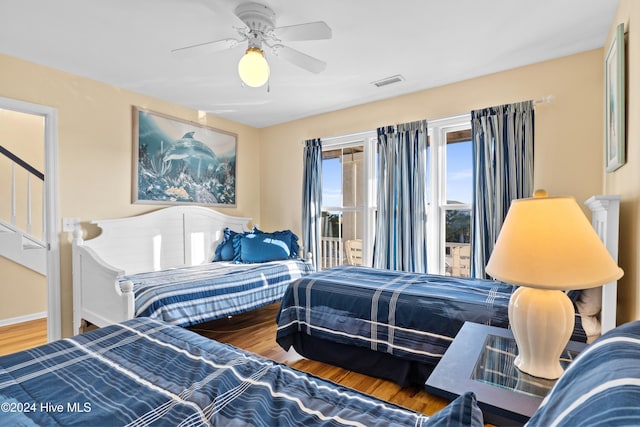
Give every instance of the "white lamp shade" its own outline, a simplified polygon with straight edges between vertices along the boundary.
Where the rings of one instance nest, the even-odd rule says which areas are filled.
[[[486,268],[486,272],[495,278],[511,284],[543,289],[557,289],[566,290],[592,288],[619,279],[624,273],[617,265],[573,197],[533,197],[533,198],[513,200]]]
[[[270,73],[270,68],[261,49],[250,47],[238,63],[238,70],[241,80],[247,85],[251,87],[259,87],[263,85],[268,81]]]

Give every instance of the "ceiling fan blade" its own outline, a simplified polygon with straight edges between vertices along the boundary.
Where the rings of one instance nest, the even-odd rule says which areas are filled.
[[[294,41],[317,40],[328,39],[332,38],[332,30],[325,22],[321,21],[288,26],[274,28],[272,31],[273,36],[282,41]]]
[[[231,38],[224,39],[208,42],[200,43],[171,50],[171,53],[177,56],[184,57],[204,55],[217,52],[235,47],[243,40],[239,40]]]
[[[234,13],[231,13],[227,5],[222,4],[222,1],[218,0],[195,0],[200,3],[214,13],[217,17],[223,17],[227,21],[235,20],[233,22],[238,25],[245,25]]]
[[[288,61],[297,66],[313,73],[320,73],[327,67],[325,62],[305,54],[299,51],[289,47],[281,45],[274,45],[273,50],[274,54]]]

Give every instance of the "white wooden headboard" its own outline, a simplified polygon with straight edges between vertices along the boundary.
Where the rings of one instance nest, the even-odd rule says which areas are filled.
[[[618,259],[619,217],[620,195],[598,195],[592,197],[584,202],[592,210],[592,225],[610,253],[616,263]],[[601,335],[616,327],[617,301],[617,281],[602,285],[601,320]]]
[[[102,230],[101,234],[93,239],[78,241],[79,245],[92,249],[105,262],[122,270],[127,274],[159,270],[172,267],[196,265],[212,260],[217,243],[222,240],[224,227],[228,227],[235,231],[248,231],[247,225],[251,218],[228,216],[201,206],[175,206],[132,217],[91,221]]]

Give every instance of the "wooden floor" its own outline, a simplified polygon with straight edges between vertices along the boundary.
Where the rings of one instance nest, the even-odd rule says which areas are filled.
[[[18,324],[0,327],[0,356],[35,347],[47,343],[47,319],[44,318]]]
[[[275,320],[279,304],[274,304],[252,312],[199,325],[190,329],[204,336],[250,351],[281,363],[285,363],[295,368],[377,397],[383,400],[430,415],[438,411],[447,404],[447,400],[426,393],[422,388],[416,387],[403,388],[392,382],[371,377],[319,362],[305,359],[294,352],[286,352],[275,342],[276,326]],[[43,319],[0,328],[0,355],[8,354],[37,346],[47,342],[46,319]]]
[[[274,304],[255,311],[235,316],[230,319],[222,319],[199,325],[190,329],[204,336],[233,345],[312,374],[377,397],[390,402],[430,415],[436,412],[448,404],[447,400],[429,394],[421,388],[417,387],[402,388],[395,383],[371,377],[319,362],[305,359],[293,352],[287,353],[275,342],[276,326],[276,315],[280,304]]]

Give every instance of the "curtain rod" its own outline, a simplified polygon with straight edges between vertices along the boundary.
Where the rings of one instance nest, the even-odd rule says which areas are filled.
[[[369,134],[374,133],[375,133],[375,129],[374,131],[364,131],[352,133],[351,134],[341,135],[326,137],[320,137],[320,138],[324,144],[333,140],[345,138],[345,139],[349,138],[353,138],[355,139],[359,137],[363,137]],[[298,143],[301,145],[305,145],[305,140],[303,140]]]
[[[335,136],[323,138],[321,138],[323,142],[328,142],[335,139],[347,138],[354,137],[363,136],[372,132],[373,131],[366,131],[362,132],[358,132],[346,135]],[[554,95],[547,95],[547,96],[534,100],[533,103],[534,105],[543,104],[547,104],[552,103],[554,99]],[[300,145],[305,145],[305,140],[299,142]]]

